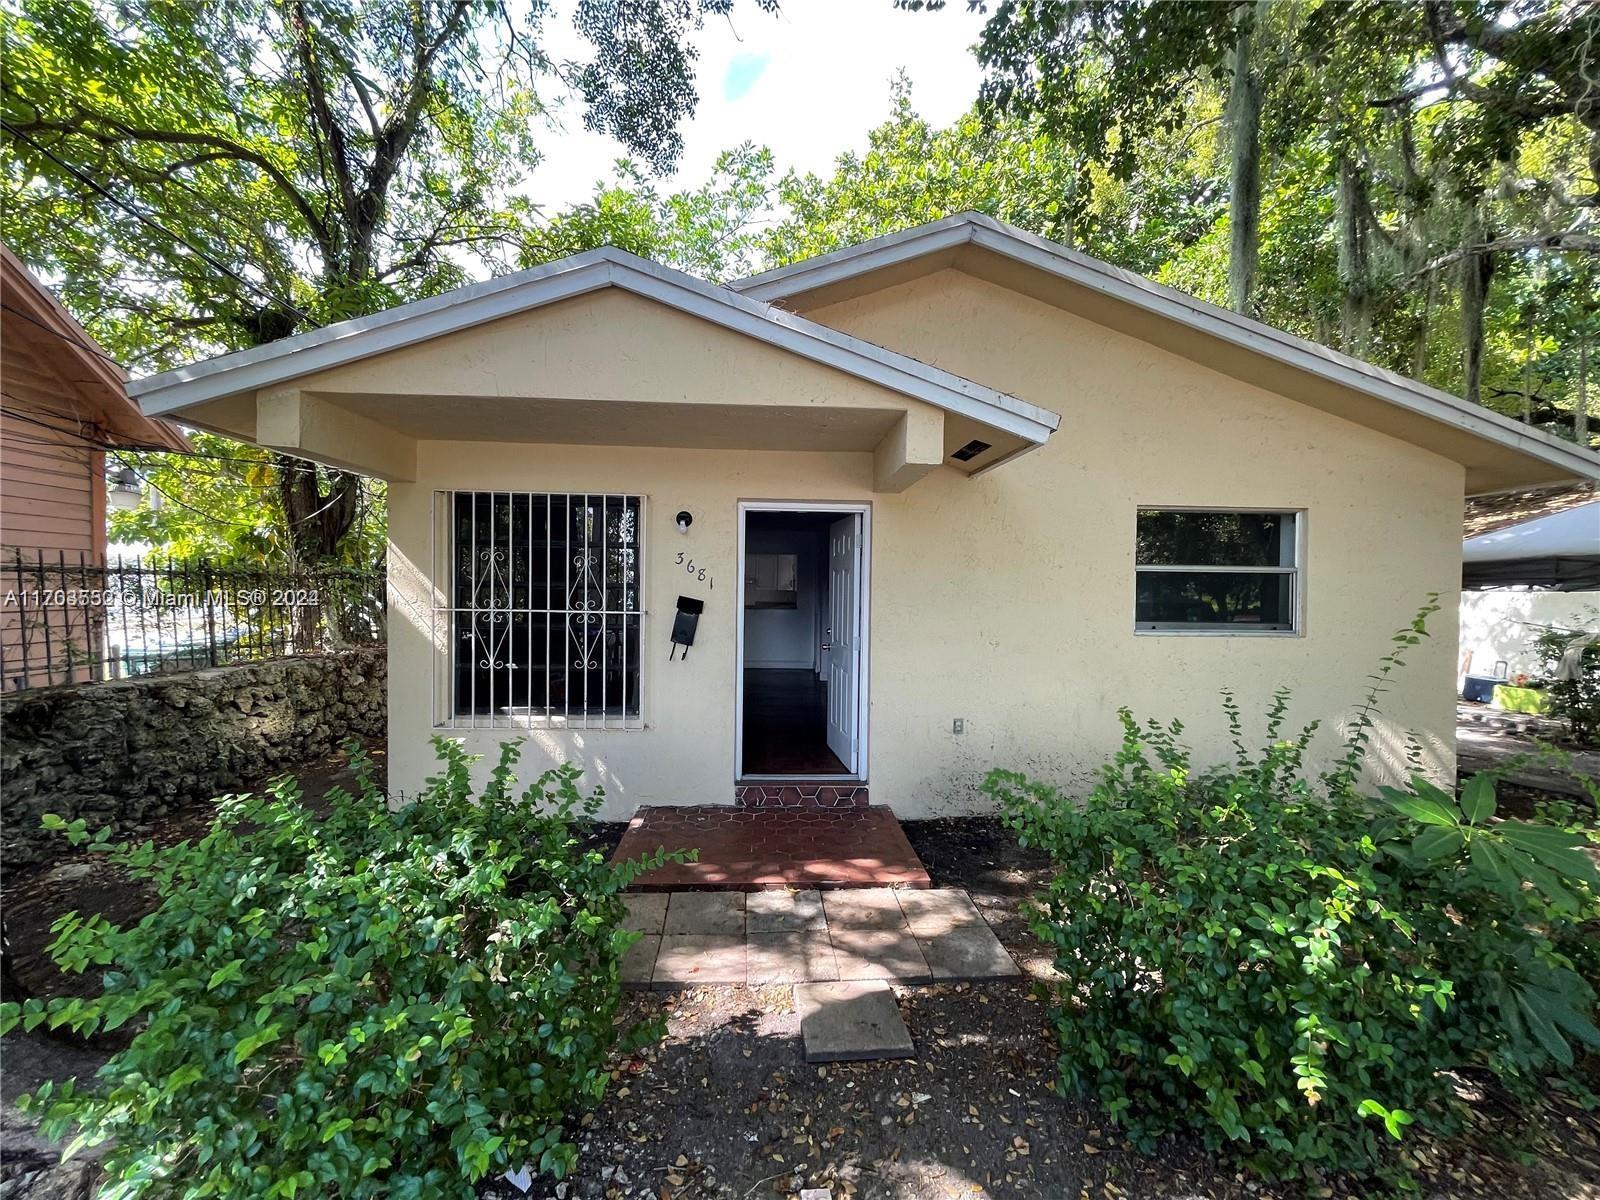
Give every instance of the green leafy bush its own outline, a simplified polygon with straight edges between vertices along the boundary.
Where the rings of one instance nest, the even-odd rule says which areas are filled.
[[[1065,1083],[1096,1098],[1147,1149],[1159,1135],[1186,1129],[1270,1177],[1324,1168],[1397,1178],[1395,1149],[1410,1124],[1443,1134],[1459,1127],[1454,1072],[1483,1067],[1520,1097],[1574,1064],[1574,1047],[1600,1045],[1590,984],[1599,877],[1575,834],[1551,824],[1495,821],[1494,779],[1477,776],[1457,800],[1424,779],[1369,802],[1348,786],[1358,760],[1348,755],[1332,773],[1313,783],[1302,766],[1314,725],[1292,739],[1281,736],[1288,695],[1280,692],[1269,716],[1265,749],[1248,750],[1231,696],[1226,703],[1238,752],[1229,766],[1197,771],[1178,723],[1141,725],[1124,709],[1122,748],[1081,802],[1017,774],[996,770],[986,783],[1022,843],[1048,851],[1057,871],[1033,910],[1032,929],[1051,946],[1060,975],[1053,1012]]]
[[[1548,697],[1550,714],[1568,721],[1572,741],[1579,746],[1600,745],[1600,641],[1591,641],[1585,645],[1578,645],[1580,639],[1594,637],[1594,627],[1587,629],[1547,628],[1534,638],[1534,643],[1540,653],[1542,668],[1540,682]],[[1578,670],[1568,678],[1561,678],[1561,665],[1570,648],[1578,653]]]
[[[580,798],[575,767],[548,772],[522,794],[512,792],[517,745],[506,745],[486,787],[474,798],[466,753],[454,742],[435,741],[443,768],[414,803],[391,813],[359,755],[357,793],[336,792],[325,816],[308,810],[291,780],[262,797],[228,798],[205,838],[171,848],[98,845],[163,897],[158,910],[128,930],[72,914],[58,920],[52,954],[66,970],[106,969],[102,996],[5,1006],[0,1029],[43,1022],[89,1034],[133,1023],[138,1032],[104,1067],[98,1088],[45,1087],[23,1103],[52,1137],[79,1130],[74,1147],[112,1141],[104,1162],[117,1196],[320,1197],[471,1197],[475,1179],[528,1164],[560,1177],[575,1161],[562,1123],[602,1099],[611,1057],[659,1031],[619,1023],[619,957],[638,935],[621,931],[624,887],[668,856],[616,865],[580,846],[573,821],[595,812],[600,793]],[[78,842],[89,835],[55,819]]]

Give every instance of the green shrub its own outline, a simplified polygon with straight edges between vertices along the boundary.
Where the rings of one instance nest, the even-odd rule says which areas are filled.
[[[326,816],[309,811],[292,781],[276,784],[267,797],[227,798],[211,831],[194,845],[98,847],[160,892],[161,908],[130,929],[71,914],[57,922],[53,956],[65,970],[106,969],[101,997],[5,1006],[0,1029],[43,1022],[89,1034],[135,1023],[136,1035],[104,1068],[98,1088],[45,1087],[23,1103],[51,1137],[79,1131],[74,1147],[112,1141],[104,1162],[117,1196],[322,1197],[471,1197],[474,1179],[527,1164],[560,1177],[576,1158],[562,1123],[602,1099],[611,1057],[659,1031],[619,1023],[619,958],[638,935],[621,931],[624,887],[667,857],[616,865],[579,846],[573,820],[594,814],[600,793],[580,799],[575,767],[550,771],[519,796],[512,791],[517,746],[506,745],[485,789],[473,797],[467,755],[454,742],[435,741],[443,768],[414,803],[391,813],[359,757],[357,793],[335,792]],[[89,835],[55,819],[77,842]]]
[[[1588,629],[1547,628],[1533,639],[1541,658],[1541,676],[1539,681],[1548,698],[1550,714],[1568,721],[1572,741],[1579,746],[1600,745],[1600,641],[1592,641],[1579,649],[1577,671],[1572,678],[1558,678],[1563,659],[1581,638],[1594,636],[1593,626]]]
[[[1461,1111],[1450,1072],[1484,1067],[1522,1098],[1573,1064],[1575,1044],[1600,1045],[1584,970],[1592,970],[1598,877],[1577,836],[1552,824],[1494,822],[1494,779],[1480,775],[1466,786],[1460,802],[1419,777],[1411,790],[1364,801],[1348,785],[1353,759],[1314,784],[1302,768],[1312,730],[1282,739],[1286,691],[1270,713],[1265,750],[1247,751],[1232,698],[1226,702],[1238,752],[1231,766],[1196,771],[1178,723],[1141,725],[1124,709],[1122,748],[1082,802],[1011,772],[997,771],[986,782],[1022,843],[1046,849],[1056,865],[1051,887],[1034,905],[1032,928],[1052,949],[1059,972],[1053,1015],[1065,1084],[1096,1099],[1147,1149],[1159,1135],[1186,1129],[1269,1177],[1325,1168],[1398,1179],[1396,1147],[1411,1123],[1441,1134],[1458,1128]]]

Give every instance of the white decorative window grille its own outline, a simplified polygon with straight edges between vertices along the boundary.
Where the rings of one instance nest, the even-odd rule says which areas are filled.
[[[1137,513],[1135,627],[1142,632],[1291,633],[1298,631],[1300,602],[1300,514],[1295,512],[1168,509],[1140,509]]]
[[[450,728],[511,728],[532,724],[595,728],[641,728],[641,664],[643,501],[639,496],[577,493],[469,492],[435,492],[436,537],[446,543],[435,579],[435,640],[445,675],[435,690],[443,708],[437,723]]]

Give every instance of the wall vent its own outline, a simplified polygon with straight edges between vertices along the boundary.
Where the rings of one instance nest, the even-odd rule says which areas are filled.
[[[965,462],[969,461],[991,448],[991,444],[977,439],[973,439],[952,453],[950,457],[955,460]]]

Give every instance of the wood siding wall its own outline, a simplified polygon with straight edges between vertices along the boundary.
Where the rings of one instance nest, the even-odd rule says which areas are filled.
[[[73,410],[74,388],[56,374],[28,338],[7,336],[3,354],[4,411],[0,413],[0,553],[0,654],[6,664],[0,686],[10,690],[21,686],[24,673],[42,671],[50,658],[58,667],[63,662],[93,661],[98,655],[98,623],[74,613],[70,631],[53,636],[49,643],[32,633],[25,639],[16,603],[6,603],[4,593],[19,586],[14,569],[15,550],[22,549],[24,561],[35,562],[42,550],[48,563],[60,557],[70,567],[85,563],[103,566],[106,549],[104,455],[79,436]],[[45,582],[48,587],[74,586],[54,574]],[[89,678],[89,666],[72,674]]]

